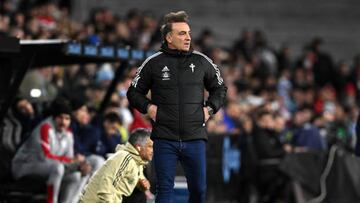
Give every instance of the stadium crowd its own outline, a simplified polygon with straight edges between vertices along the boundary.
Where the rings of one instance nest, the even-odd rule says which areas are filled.
[[[245,29],[235,41],[226,47],[217,47],[212,29],[204,28],[199,36],[193,36],[193,47],[207,55],[218,65],[228,88],[226,106],[207,123],[209,137],[213,134],[236,135],[240,137],[252,136],[259,159],[282,158],[287,153],[315,150],[328,150],[332,144],[338,144],[352,152],[360,152],[355,146],[357,141],[355,130],[360,92],[360,56],[356,56],[351,64],[343,61],[334,61],[331,54],[322,50],[323,39],[316,37],[309,40],[300,56],[293,56],[291,47],[285,45],[279,50],[272,48],[263,31]],[[38,123],[46,118],[46,108],[51,101],[60,96],[67,98],[72,106],[72,119],[70,127],[74,135],[75,144],[74,154],[88,157],[93,154],[103,158],[92,164],[93,167],[103,161],[109,153],[113,153],[117,144],[126,142],[129,132],[139,127],[151,129],[151,124],[147,116],[129,108],[126,94],[140,61],[130,61],[125,73],[118,84],[109,104],[103,113],[98,114],[97,110],[120,64],[116,63],[94,64],[45,67],[29,71],[24,80],[12,109],[23,127],[23,138],[27,137]],[[147,50],[158,50],[161,44],[161,38],[159,30],[160,18],[151,12],[134,9],[123,15],[116,15],[108,8],[93,9],[86,22],[72,21],[69,4],[63,4],[52,1],[14,1],[6,0],[1,2],[0,19],[0,35],[14,36],[23,39],[69,39],[92,44],[112,44]],[[35,98],[30,95],[32,89],[42,90],[40,97]],[[270,184],[274,177],[270,173],[262,180]],[[261,190],[264,194],[268,194],[271,187],[265,185]]]

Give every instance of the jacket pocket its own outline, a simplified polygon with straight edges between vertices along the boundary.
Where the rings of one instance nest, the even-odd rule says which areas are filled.
[[[201,123],[201,125],[204,121],[204,115],[203,106],[200,104],[185,104],[184,108],[183,112],[184,110],[185,117],[184,115],[185,122],[190,122]]]
[[[178,122],[178,106],[176,105],[162,105],[160,104],[157,109],[156,116],[156,123],[159,124],[173,124]]]

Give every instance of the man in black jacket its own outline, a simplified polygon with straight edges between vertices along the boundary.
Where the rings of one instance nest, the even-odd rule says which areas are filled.
[[[205,202],[206,180],[206,161],[205,146],[207,138],[205,124],[211,115],[217,112],[223,104],[226,96],[226,87],[217,67],[207,56],[191,49],[191,43],[190,28],[188,24],[188,15],[183,11],[175,13],[169,13],[164,17],[165,22],[161,29],[164,42],[160,51],[146,59],[140,67],[127,94],[130,104],[141,112],[150,116],[153,121],[152,139],[154,140],[154,161],[157,178],[157,203],[168,203],[172,201],[175,174],[177,161],[181,163],[186,176],[190,194],[189,202],[196,203]],[[209,92],[209,96],[204,103],[204,88]],[[145,97],[151,89],[151,98]]]

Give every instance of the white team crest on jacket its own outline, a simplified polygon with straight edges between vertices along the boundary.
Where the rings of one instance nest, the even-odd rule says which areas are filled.
[[[166,65],[162,70],[162,80],[170,80],[170,71],[168,67]]]
[[[166,65],[162,70],[162,72],[166,72],[170,71]]]
[[[188,66],[191,68],[192,72],[194,72],[194,68],[197,67],[192,63]]]

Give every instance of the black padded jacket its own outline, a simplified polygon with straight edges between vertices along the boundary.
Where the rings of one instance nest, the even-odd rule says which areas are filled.
[[[178,141],[184,141],[200,139],[207,139],[206,129],[204,119],[203,106],[209,106],[213,109],[215,113],[220,109],[224,102],[227,88],[224,84],[223,79],[217,66],[206,56],[199,52],[191,50],[187,52],[169,49],[166,45],[163,45],[160,51],[147,58],[138,69],[137,74],[133,80],[131,86],[127,92],[127,96],[131,106],[143,113],[147,113],[147,108],[149,104],[153,104],[157,105],[156,121],[152,122],[153,128],[151,137],[154,139],[164,139]],[[209,94],[206,103],[204,99],[204,89],[208,90]],[[150,89],[151,93],[151,99],[146,97]]]

